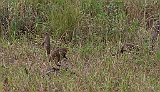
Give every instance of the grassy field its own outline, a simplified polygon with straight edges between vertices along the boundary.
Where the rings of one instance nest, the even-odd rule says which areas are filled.
[[[74,92],[160,92],[160,34],[154,37],[153,34],[158,30],[155,26],[160,20],[160,4],[159,0],[44,0],[0,0],[0,74],[0,92]],[[52,48],[63,47],[67,47],[69,50],[67,54],[68,60],[72,63],[72,67],[67,70],[63,69],[48,73],[48,70],[55,66],[54,61],[48,64],[47,59],[46,52],[43,46],[40,45],[43,40],[44,36],[43,32],[49,32],[51,39],[51,44]],[[133,44],[134,48],[125,48],[124,54],[121,51],[122,47],[127,43]]]

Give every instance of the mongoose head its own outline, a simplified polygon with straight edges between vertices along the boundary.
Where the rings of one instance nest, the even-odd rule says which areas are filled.
[[[47,32],[43,32],[43,34],[48,35],[50,34]]]

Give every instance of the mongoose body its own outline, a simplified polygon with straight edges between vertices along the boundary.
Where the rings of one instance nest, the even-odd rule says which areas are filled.
[[[60,69],[66,69],[64,70],[72,69],[73,68],[73,64],[71,60],[65,58],[61,60],[61,65]]]
[[[154,28],[156,32],[157,30],[159,33],[160,29],[160,22],[157,22]]]
[[[48,33],[46,31],[45,33],[45,37],[43,42],[42,43],[42,44],[45,48],[47,52],[48,57],[50,53],[50,38]]]
[[[157,31],[155,31],[152,36],[152,40],[155,40],[158,36],[159,32]]]
[[[156,39],[160,33],[160,22],[157,22],[157,23],[154,28],[154,32],[152,36],[152,40]]]
[[[59,63],[60,59],[65,58],[67,59],[66,54],[68,50],[68,48],[57,48],[57,49],[53,51],[49,58],[49,62],[52,60],[50,59],[57,58],[57,62],[55,62],[57,66],[61,66],[57,63]]]

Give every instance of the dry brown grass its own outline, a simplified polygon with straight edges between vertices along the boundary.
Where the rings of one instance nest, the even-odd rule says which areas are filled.
[[[42,92],[46,91],[53,92],[51,91],[70,92],[83,92],[87,91],[92,92],[112,91],[125,92],[123,91],[132,92],[156,92],[160,91],[160,47],[159,34],[153,41],[152,37],[155,30],[153,27],[159,20],[159,7],[160,3],[156,0],[129,0],[120,2],[99,0],[101,1],[93,0],[70,1],[61,0],[49,1],[51,0],[43,1],[35,0],[30,2],[26,1],[15,2],[3,0],[0,4],[1,15],[9,19],[9,26],[5,27],[2,20],[0,22],[0,91],[6,91]],[[48,64],[44,48],[40,46],[43,37],[41,33],[45,31],[49,32],[51,35],[51,47],[66,47],[69,49],[67,55],[68,60],[66,59],[62,60],[60,69],[52,62]],[[119,52],[125,43],[131,43],[138,47],[139,51],[132,48],[126,51],[123,54]],[[22,26],[22,28],[28,28],[23,30],[17,26]],[[35,22],[34,29],[30,28]],[[53,66],[58,69],[55,71],[53,70]],[[58,39],[63,39],[63,43],[62,41]],[[69,67],[69,70],[65,70]]]

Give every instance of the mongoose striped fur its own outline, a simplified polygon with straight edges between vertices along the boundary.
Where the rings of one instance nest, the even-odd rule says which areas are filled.
[[[49,62],[52,60],[50,59],[57,58],[57,61],[55,62],[57,66],[60,66],[59,61],[60,63],[60,59],[65,58],[67,59],[66,54],[68,50],[67,48],[57,48],[57,49],[53,51],[49,58]]]
[[[43,33],[45,34],[45,36],[44,40],[41,45],[43,45],[45,48],[47,52],[48,57],[50,54],[50,38],[48,33],[47,32]]]

